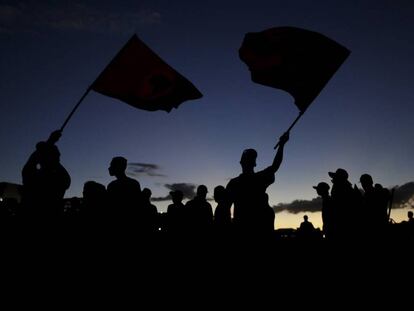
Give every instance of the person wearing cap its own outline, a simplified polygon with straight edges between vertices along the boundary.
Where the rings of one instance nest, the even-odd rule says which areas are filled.
[[[230,180],[226,187],[228,193],[230,206],[234,203],[234,224],[237,229],[242,232],[256,233],[273,232],[274,228],[273,222],[269,230],[268,220],[270,207],[267,201],[266,190],[275,180],[275,174],[281,165],[283,158],[284,147],[289,138],[289,133],[287,132],[279,138],[278,150],[271,165],[262,171],[257,172],[253,171],[256,165],[257,152],[253,149],[245,149],[241,157],[240,164],[242,168],[242,173],[237,177]]]
[[[69,188],[71,181],[70,175],[60,162],[60,154],[59,150],[55,144],[61,136],[61,131],[58,130],[51,133],[47,141],[37,142],[36,149],[31,155],[22,170],[23,186],[23,196],[22,200],[23,208],[23,215],[42,220],[59,217],[63,215],[63,200],[65,192]]]
[[[330,186],[324,182],[320,182],[317,186],[313,186],[317,193],[322,199],[322,207],[321,211],[323,224],[323,231],[325,238],[330,240],[334,238],[334,233],[335,225],[334,227],[335,216],[332,203],[332,200],[329,193]]]
[[[347,171],[339,167],[335,172],[330,172],[328,173],[332,180],[333,185],[331,191],[331,195],[334,211],[335,209],[335,230],[341,239],[347,239],[357,237],[359,233],[359,226],[358,226],[360,214],[359,205],[359,194],[354,189],[348,179],[348,175]]]

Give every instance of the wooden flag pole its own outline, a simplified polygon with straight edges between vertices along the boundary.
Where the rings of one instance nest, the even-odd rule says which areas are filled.
[[[65,121],[64,122],[60,129],[60,132],[63,132],[63,130],[71,118],[74,113],[77,109],[84,99],[88,94],[92,88],[92,86],[89,86],[80,99],[69,114]]]
[[[299,114],[290,126],[286,132],[285,130],[285,133],[289,133],[290,131],[295,125],[305,112],[306,110],[302,111],[300,111]],[[279,142],[275,145],[274,149],[275,149],[279,146]]]

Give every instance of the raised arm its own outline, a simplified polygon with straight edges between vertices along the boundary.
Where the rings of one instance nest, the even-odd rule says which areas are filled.
[[[284,147],[286,143],[289,139],[289,132],[287,132],[283,134],[279,139],[278,149],[271,166],[273,173],[275,173],[279,168],[282,162],[283,158]]]

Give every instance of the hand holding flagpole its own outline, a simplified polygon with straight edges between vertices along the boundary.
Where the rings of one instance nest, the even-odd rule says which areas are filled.
[[[290,133],[290,131],[302,116],[303,115],[305,111],[300,111],[299,115],[298,116],[293,122],[288,129],[281,137],[283,137],[285,135]],[[279,146],[280,142],[280,138],[279,141],[275,146],[274,149],[275,149]]]

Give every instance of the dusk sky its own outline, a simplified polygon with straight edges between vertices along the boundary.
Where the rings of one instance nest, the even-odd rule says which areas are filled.
[[[112,180],[107,169],[112,156],[124,156],[130,162],[129,175],[139,180],[142,188],[149,187],[155,198],[166,197],[175,184],[185,184],[191,193],[191,185],[206,184],[211,197],[215,186],[228,184],[229,179],[241,174],[240,155],[245,148],[255,148],[258,152],[256,171],[271,165],[275,152],[272,148],[298,114],[292,97],[284,91],[252,83],[247,66],[239,59],[238,52],[245,34],[279,26],[294,26],[322,33],[351,50],[351,54],[322,91],[293,130],[285,149],[285,157],[274,183],[268,190],[271,205],[315,198],[317,192],[311,187],[321,181],[331,182],[327,173],[341,167],[348,171],[352,184],[357,183],[361,174],[368,173],[385,187],[401,186],[414,180],[414,121],[413,89],[414,75],[414,2],[408,0],[338,1],[239,1],[0,1],[0,168],[0,181],[21,183],[21,170],[38,141],[47,139],[51,131],[59,128],[82,94],[118,51],[134,33],[171,66],[191,81],[203,94],[202,99],[185,102],[169,113],[162,111],[150,112],[134,108],[118,100],[93,92],[89,94],[68,124],[58,145],[62,155],[60,160],[71,175],[72,183],[65,197],[81,196],[84,181],[93,180],[106,185]],[[294,214],[286,212],[276,214],[276,228],[299,226],[303,213]],[[393,210],[392,218],[398,221],[405,219],[408,209]],[[310,220],[319,227],[321,222],[319,213],[311,213]],[[158,211],[164,211],[170,201],[157,201]]]

